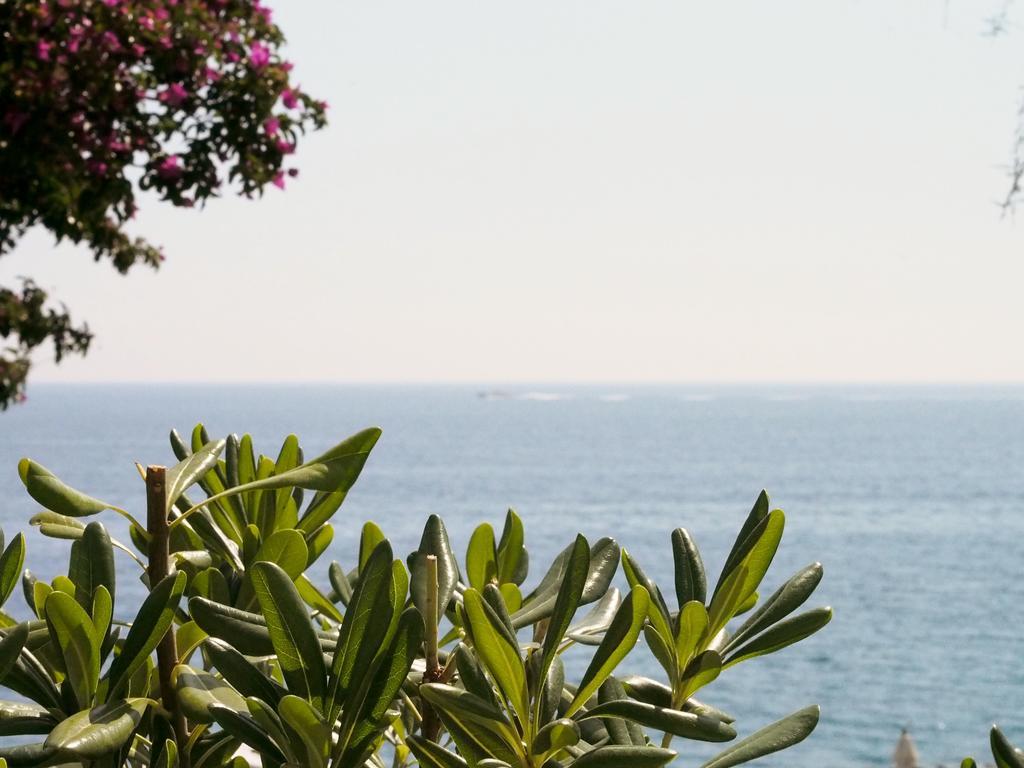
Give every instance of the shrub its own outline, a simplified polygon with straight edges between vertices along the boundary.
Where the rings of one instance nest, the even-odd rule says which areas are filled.
[[[21,582],[33,619],[21,622],[0,613],[0,684],[30,701],[0,703],[0,735],[35,735],[39,742],[0,748],[10,766],[243,766],[240,744],[257,751],[264,766],[338,768],[415,764],[437,768],[661,766],[675,759],[674,738],[724,743],[738,736],[734,717],[693,697],[725,669],[800,641],[829,621],[828,608],[793,615],[814,590],[823,573],[818,563],[800,571],[763,602],[757,592],[782,538],[784,516],[762,492],[748,516],[712,590],[700,554],[685,529],[672,534],[676,607],[615,540],[578,537],[556,557],[534,588],[524,588],[530,569],[523,522],[509,510],[500,537],[486,522],[475,529],[461,565],[440,517],[429,517],[418,548],[402,564],[378,525],[364,524],[354,568],[328,567],[329,589],[320,589],[307,575],[333,540],[332,519],[359,475],[380,431],[364,430],[308,462],[293,435],[286,439],[275,460],[256,453],[250,436],[212,441],[199,425],[188,443],[171,433],[177,466],[142,470],[147,489],[147,525],[124,510],[71,488],[39,464],[24,458],[18,469],[29,494],[45,509],[30,520],[43,535],[71,540],[68,573],[46,584],[26,571]],[[706,763],[704,768],[728,768],[798,743],[814,729],[819,710],[810,706],[756,732]],[[116,620],[115,548],[128,554],[143,568],[149,593],[130,624]],[[665,673],[663,681],[614,674],[642,636]],[[25,539],[20,533],[0,556],[0,605],[13,593],[24,561]],[[131,545],[113,540],[101,522],[81,519],[109,510],[128,518]],[[584,673],[570,680],[561,655],[572,646],[592,649]],[[621,562],[628,587],[624,595],[612,583]],[[732,619],[751,612],[735,631],[725,629]],[[197,487],[205,496],[198,503],[188,496]]]

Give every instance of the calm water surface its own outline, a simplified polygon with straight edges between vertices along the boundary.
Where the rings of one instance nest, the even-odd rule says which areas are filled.
[[[17,458],[31,455],[74,486],[144,515],[144,489],[131,462],[174,463],[165,439],[170,426],[184,432],[202,420],[213,435],[250,431],[261,451],[274,456],[285,434],[297,433],[309,457],[363,426],[381,425],[384,435],[336,520],[337,534],[318,577],[326,585],[326,563],[335,558],[351,567],[360,523],[373,518],[389,533],[399,554],[414,549],[426,514],[444,515],[458,551],[463,551],[473,524],[486,519],[499,526],[509,505],[523,516],[535,571],[580,531],[591,537],[612,534],[671,592],[670,530],[681,525],[691,529],[714,575],[759,489],[765,487],[787,514],[787,532],[767,580],[772,588],[809,561],[822,560],[827,574],[815,598],[835,608],[833,624],[801,645],[730,670],[701,697],[738,715],[742,734],[809,703],[822,704],[823,722],[809,741],[764,766],[886,766],[901,726],[910,727],[927,764],[952,764],[967,752],[983,757],[989,723],[998,720],[1018,743],[1024,742],[1024,611],[1021,548],[1024,513],[1024,388],[927,388],[519,387],[507,398],[482,398],[472,387],[210,386],[34,386],[28,403],[0,416],[0,520],[10,537],[36,509],[16,477]],[[29,533],[28,566],[48,579],[66,566],[67,544]],[[126,602],[141,596],[133,562],[122,558],[119,592]],[[641,648],[631,670],[657,676],[656,665]],[[685,764],[696,765],[712,751],[699,746],[684,752]],[[25,610],[18,592],[11,600],[15,612]]]

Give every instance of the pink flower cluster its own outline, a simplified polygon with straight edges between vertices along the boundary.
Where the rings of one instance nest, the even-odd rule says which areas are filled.
[[[324,126],[326,103],[311,98],[291,81],[292,65],[280,56],[281,34],[263,0],[20,0],[0,4],[0,28],[8,61],[20,63],[0,72],[0,145],[11,150],[0,153],[0,196],[24,201],[26,209],[47,220],[72,222],[67,227],[103,229],[133,216],[135,208],[132,166],[141,170],[141,187],[154,189],[175,205],[190,205],[218,194],[229,178],[239,184],[242,194],[253,195],[269,184],[281,188],[298,171],[283,167],[303,132]],[[49,188],[63,187],[90,200],[90,214],[56,195],[44,200],[31,200],[31,188],[7,190],[10,181],[41,174],[49,175]],[[252,104],[270,104],[263,114],[252,114]],[[95,214],[95,200],[106,204]],[[24,158],[35,158],[30,169]],[[91,224],[87,215],[100,216]]]

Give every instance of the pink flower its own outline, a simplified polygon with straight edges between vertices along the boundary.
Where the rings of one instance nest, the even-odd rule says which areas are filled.
[[[272,181],[272,184],[280,189],[285,189],[285,184],[284,173],[279,171],[280,172],[276,173]]]
[[[109,8],[114,8],[121,4],[122,0],[103,0],[104,5],[105,5]]]
[[[37,44],[37,57],[43,61],[50,61],[50,52],[53,46],[53,44],[45,40],[40,40]]]
[[[269,117],[264,122],[263,126],[266,133],[270,136],[276,135],[280,129],[280,121],[275,117]]]
[[[160,101],[170,106],[175,108],[181,105],[188,97],[188,91],[179,83],[173,83],[164,91],[158,97]]]
[[[249,55],[250,61],[254,68],[260,69],[266,66],[270,60],[270,49],[262,43],[257,41],[251,46]]]
[[[295,144],[288,142],[284,140],[278,140],[275,145],[278,151],[283,154],[290,154],[294,152],[295,148]]]
[[[88,164],[89,170],[98,175],[105,175],[108,169],[108,165],[104,161],[92,160]]]
[[[297,107],[298,103],[297,97],[295,91],[289,88],[283,91],[281,96],[283,104],[289,109],[293,109]]]
[[[106,48],[112,51],[117,51],[121,49],[121,44],[117,36],[112,31],[108,30],[102,34],[102,42]]]
[[[160,177],[166,179],[178,179],[182,174],[183,170],[180,164],[180,158],[175,155],[170,155],[161,161],[157,168],[157,172]]]

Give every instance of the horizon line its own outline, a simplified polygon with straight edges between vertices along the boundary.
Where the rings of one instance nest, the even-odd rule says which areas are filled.
[[[221,386],[225,387],[288,386],[386,387],[405,386],[481,387],[490,389],[536,387],[691,387],[710,386],[733,387],[801,386],[808,387],[866,387],[875,386],[898,387],[1024,387],[1024,379],[989,380],[953,379],[919,380],[905,379],[851,380],[832,379],[778,380],[702,379],[680,380],[600,380],[545,379],[527,380],[447,380],[443,379],[403,380],[399,379],[357,380],[310,379],[304,380],[258,380],[148,379],[72,380],[45,379],[30,381],[28,388],[35,386]]]

